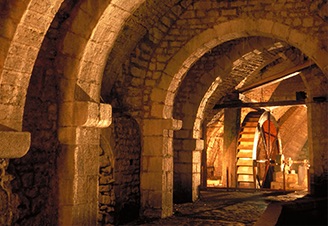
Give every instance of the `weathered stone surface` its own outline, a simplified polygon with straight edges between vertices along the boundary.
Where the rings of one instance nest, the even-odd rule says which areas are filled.
[[[14,176],[12,195],[19,197],[19,207],[14,214],[13,224],[32,225],[45,225],[61,223],[74,224],[95,224],[96,217],[102,225],[119,218],[114,212],[119,209],[129,213],[127,205],[132,208],[139,198],[138,184],[143,173],[138,165],[154,171],[162,158],[162,165],[157,167],[166,171],[163,175],[158,171],[158,178],[162,177],[167,187],[162,193],[142,190],[142,202],[146,203],[153,198],[164,197],[162,203],[157,199],[153,203],[161,206],[145,211],[150,215],[165,216],[172,211],[171,196],[172,156],[181,154],[180,159],[188,159],[189,155],[182,149],[202,149],[201,145],[190,143],[182,140],[205,139],[206,126],[217,114],[211,107],[232,91],[308,60],[315,62],[314,67],[322,70],[325,75],[306,88],[312,92],[323,89],[324,93],[312,97],[326,97],[327,83],[327,2],[322,0],[304,1],[291,0],[287,1],[216,1],[206,0],[134,1],[108,0],[80,1],[57,0],[49,1],[28,0],[24,1],[8,1],[1,6],[0,31],[0,118],[1,130],[27,131],[31,133],[31,148],[23,158],[10,160],[8,172]],[[303,149],[309,151],[315,165],[312,172],[314,186],[319,188],[321,178],[326,176],[327,157],[324,152],[326,130],[324,125],[326,113],[324,103],[317,103],[309,112],[309,140]],[[95,178],[99,164],[101,192],[112,200],[107,206],[100,206],[103,218],[96,216],[95,197],[72,193],[78,199],[75,206],[58,207],[58,203],[67,197],[58,195],[58,188],[67,178],[62,173],[69,172],[67,176],[74,178],[82,176],[75,184],[80,192],[86,183],[91,183],[86,190],[95,193],[97,182]],[[119,118],[109,139],[112,153],[99,150],[99,129],[110,125],[110,108],[108,104],[112,105]],[[189,174],[196,183],[190,183],[193,190],[197,186],[200,167],[199,162],[192,162]],[[270,95],[269,89],[262,89],[260,97],[267,100]],[[116,198],[136,194],[131,204],[128,199],[120,200]],[[18,141],[12,147],[8,144],[4,153],[8,153],[8,148],[21,148]],[[123,195],[111,194],[117,186],[122,190]],[[307,139],[303,126],[298,139]],[[70,153],[62,154],[69,145],[79,147],[70,149]],[[184,132],[173,136],[173,131],[181,128]],[[292,129],[287,120],[286,127],[294,134],[297,129]],[[290,142],[290,146],[301,146],[301,142]],[[178,121],[169,121],[173,118],[183,121],[183,125]],[[195,152],[195,159],[199,159],[199,152]],[[306,78],[313,72],[304,72]],[[96,160],[100,151],[100,161]],[[62,217],[58,220],[58,210]],[[144,124],[145,119],[152,122]],[[68,190],[73,191],[71,183]]]
[[[29,149],[31,141],[31,137],[30,133],[26,132],[16,132],[4,131],[0,131],[0,144],[1,142],[0,151],[0,158],[19,158],[25,155]]]
[[[102,151],[100,156],[99,183],[100,184],[99,191],[100,195],[99,200],[99,207],[98,220],[99,224],[114,224],[126,222],[138,216],[140,203],[140,180],[139,176],[140,170],[140,154],[141,150],[139,129],[138,125],[133,118],[124,115],[114,114],[113,121],[113,125],[102,133],[102,138],[101,147]]]

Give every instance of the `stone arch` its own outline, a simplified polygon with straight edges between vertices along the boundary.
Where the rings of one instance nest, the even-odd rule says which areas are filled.
[[[63,0],[50,1],[52,2],[44,1],[43,2],[31,0],[32,1],[3,1],[0,6],[5,8],[5,14],[2,14],[1,23],[0,47],[1,51],[0,58],[0,90],[1,96],[0,101],[1,111],[3,116],[0,120],[1,139],[4,144],[4,150],[0,150],[0,158],[11,158],[8,168],[8,172],[12,170],[12,159],[20,158],[26,154],[30,148],[31,142],[31,136],[30,131],[24,132],[23,124],[24,112],[26,104],[26,97],[32,72],[43,41],[46,33],[58,10]],[[8,180],[8,181],[24,188],[29,195],[34,197],[33,203],[26,199],[22,203],[18,203],[16,194],[10,194],[8,202],[9,207],[4,215],[10,216],[5,224],[18,223],[14,220],[22,220],[19,215],[19,210],[13,207],[21,205],[20,211],[24,213],[26,218],[30,217],[30,212],[26,211],[26,205],[32,206],[34,213],[39,212],[43,203],[40,199],[37,187],[32,191],[31,187],[33,175],[27,172],[24,177],[20,177],[15,181]],[[45,184],[49,175],[45,176],[48,172],[42,175],[38,173],[38,180]],[[31,164],[28,169],[35,167],[35,171],[39,173],[41,167]],[[9,191],[13,191],[15,186],[11,185]],[[39,217],[35,222],[41,219]]]
[[[213,107],[213,99],[215,99],[214,104],[227,93],[231,92],[236,85],[242,80],[244,75],[251,74],[275,59],[275,51],[288,49],[288,46],[274,47],[278,41],[274,39],[259,37],[251,37],[249,38],[243,38],[223,44],[221,48],[217,47],[212,50],[211,54],[207,54],[204,58],[211,58],[221,53],[221,55],[209,61],[213,64],[212,68],[206,67],[208,70],[199,74],[198,67],[203,64],[207,65],[207,61],[200,59],[190,70],[188,75],[183,82],[175,99],[174,112],[174,118],[184,118],[182,129],[175,133],[174,151],[178,153],[179,158],[175,158],[175,180],[178,185],[177,193],[176,197],[184,197],[191,191],[186,186],[192,181],[193,187],[191,196],[193,201],[198,198],[197,187],[200,186],[200,178],[201,160],[200,149],[205,145],[200,145],[205,137],[205,133],[204,117],[209,107]],[[251,52],[254,58],[252,61],[252,69],[240,75],[236,76],[238,69],[241,71],[248,62]],[[195,171],[190,175],[184,167],[189,164],[192,164]],[[184,145],[180,142],[186,143],[185,139],[194,140],[195,145]],[[188,153],[191,155],[190,162],[186,161]],[[260,52],[265,52],[267,56],[261,56]],[[234,78],[231,72],[235,72]],[[257,54],[253,52],[256,48]],[[271,52],[267,49],[273,49]],[[245,59],[247,54],[247,60]]]
[[[163,109],[163,117],[168,118],[172,117],[172,106],[176,92],[186,72],[194,62],[198,60],[202,55],[212,48],[227,41],[243,37],[256,36],[261,36],[275,38],[286,42],[298,48],[317,64],[326,75],[328,75],[327,66],[325,60],[328,56],[327,50],[321,49],[322,43],[317,39],[307,34],[302,33],[286,25],[268,20],[262,19],[257,20],[249,19],[238,19],[222,23],[215,26],[211,29],[205,31],[192,39],[182,48],[172,58],[164,71],[162,81],[164,81],[172,76],[170,84],[162,82],[163,87],[165,87],[167,91],[165,102]]]
[[[106,59],[125,21],[131,16],[131,12],[144,1],[141,1],[124,4],[120,1],[98,1],[98,7],[94,7],[95,2],[83,1],[69,23],[69,26],[62,40],[61,47],[61,53],[57,59],[57,64],[64,68],[59,72],[62,76],[60,83],[61,97],[61,103],[59,113],[59,127],[58,134],[62,147],[58,162],[61,167],[58,168],[59,180],[59,224],[77,224],[91,220],[93,225],[97,220],[97,187],[98,169],[92,166],[94,159],[98,153],[93,150],[99,150],[100,128],[104,128],[109,126],[111,122],[111,105],[100,103],[100,95],[101,81]],[[76,218],[75,213],[77,213],[82,209],[89,209],[93,209],[82,218]],[[80,26],[81,21],[84,21],[85,27]],[[75,193],[75,188],[80,190],[79,194]],[[67,199],[67,194],[71,194],[71,198]],[[71,174],[66,174],[68,170]],[[88,184],[87,188],[83,187]]]
[[[46,32],[50,25],[63,0],[50,1],[43,1],[31,0],[22,11],[17,15],[13,15],[13,18],[7,18],[7,23],[11,25],[6,26],[5,33],[3,38],[7,38],[11,39],[10,45],[6,46],[7,53],[0,65],[2,69],[1,72],[1,93],[9,92],[14,95],[9,96],[2,96],[1,105],[11,105],[12,107],[3,108],[3,113],[14,118],[5,119],[0,121],[2,125],[11,129],[21,131],[23,111],[24,111],[25,97],[31,74],[33,67]],[[18,15],[18,19],[14,17]],[[15,24],[17,26],[10,27]],[[20,22],[16,23],[17,19]]]
[[[197,60],[206,52],[212,48],[228,41],[244,37],[259,36],[273,38],[283,41],[299,49],[318,65],[327,77],[327,67],[322,57],[326,58],[328,55],[327,51],[321,49],[321,41],[307,34],[301,33],[295,29],[280,23],[262,19],[257,20],[249,19],[237,19],[231,21],[219,24],[195,37],[191,40],[182,48],[179,51],[171,60],[164,71],[160,85],[162,89],[167,90],[167,92],[164,105],[161,105],[163,118],[172,118],[174,99],[186,73]],[[195,117],[195,125],[194,130],[201,130],[201,119]],[[184,156],[190,159],[190,164],[195,165],[193,159],[196,157],[191,154],[185,153]],[[197,198],[197,194],[198,184],[191,183],[194,196]],[[190,147],[194,150],[197,150],[200,146],[195,145],[202,140],[196,139]],[[192,168],[191,176],[194,176],[194,173],[198,173],[196,168]],[[205,105],[203,103],[199,109],[205,109]],[[169,84],[166,80],[172,81]],[[313,39],[313,42],[309,41]],[[152,91],[156,92],[157,90]]]

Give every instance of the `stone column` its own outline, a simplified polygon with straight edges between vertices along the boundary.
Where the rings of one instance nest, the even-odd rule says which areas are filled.
[[[97,225],[98,199],[99,145],[100,141],[100,128],[108,127],[111,122],[111,106],[106,104],[102,104],[91,102],[73,102],[71,103],[64,103],[62,110],[63,112],[61,120],[60,118],[61,127],[59,131],[59,139],[62,145],[62,148],[57,161],[58,170],[59,192],[59,214],[58,219],[59,225]]]
[[[202,152],[204,148],[204,141],[200,139],[176,139],[180,145],[175,145],[174,173],[174,198],[175,202],[179,203],[195,201],[199,198],[199,190],[201,183],[201,162]]]
[[[241,108],[230,108],[228,109],[224,109],[224,133],[223,150],[222,173],[223,177],[222,178],[222,182],[225,186],[234,187],[236,182],[235,173],[236,168],[235,163],[236,159],[237,137],[239,133],[240,126]]]
[[[9,158],[20,158],[26,154],[30,147],[31,139],[30,133],[26,132],[10,131],[0,131],[0,192],[0,225],[11,225],[12,223],[13,212],[15,207],[14,206],[15,201],[12,197],[12,193],[10,185],[10,181],[14,178],[12,176],[7,174],[6,172],[9,160]]]
[[[309,190],[311,195],[316,196],[327,196],[328,164],[328,154],[327,150],[328,144],[328,130],[327,126],[328,118],[328,83],[327,76],[322,73],[318,68],[311,68],[302,72],[301,76],[306,87],[307,97],[306,101],[308,121],[308,139],[310,163],[309,175],[310,173],[309,182]]]
[[[328,104],[327,100],[325,101],[313,101],[313,97],[311,103],[307,103],[308,115],[308,137],[310,160],[310,194],[316,196],[327,196],[328,164],[328,153],[327,149],[328,145]]]
[[[177,130],[181,128],[182,124],[181,120],[167,119],[145,119],[142,123],[143,145],[141,163],[141,171],[140,175],[141,179],[140,185],[142,214],[147,217],[167,217],[173,215],[173,149],[172,145],[173,139],[173,130]]]

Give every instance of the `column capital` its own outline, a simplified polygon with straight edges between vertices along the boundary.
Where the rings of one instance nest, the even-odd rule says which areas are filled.
[[[156,119],[144,119],[143,122],[143,134],[146,136],[152,135],[150,136],[159,135],[163,135],[163,131],[164,129],[169,130],[180,130],[182,127],[182,122],[181,120],[173,119],[158,119],[154,118]]]
[[[0,158],[19,158],[25,155],[29,149],[30,148],[31,140],[31,136],[29,132],[6,131],[5,131],[0,131],[0,144],[1,142],[0,149]]]
[[[60,122],[61,126],[67,126],[86,127],[103,128],[107,127],[111,124],[112,120],[112,110],[111,105],[107,104],[93,102],[85,101],[77,101],[73,102],[66,102],[62,104]]]

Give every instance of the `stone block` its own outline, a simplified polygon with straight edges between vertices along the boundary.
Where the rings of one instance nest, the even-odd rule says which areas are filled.
[[[31,140],[31,136],[29,132],[25,132],[7,131],[0,131],[0,145],[1,143],[0,150],[0,158],[19,158],[25,155],[29,149],[30,147]]]
[[[162,155],[163,141],[163,137],[159,136],[149,136],[145,137],[144,138],[143,151],[143,155],[146,156],[157,156]]]
[[[174,166],[174,172],[177,173],[182,174],[180,175],[189,174],[192,172],[192,164],[190,163],[175,163]]]
[[[160,156],[156,157],[149,156],[145,156],[142,162],[143,170],[145,170],[149,172],[154,171],[160,171],[158,170],[162,168],[162,158]]]
[[[183,149],[186,150],[203,150],[204,148],[204,140],[199,139],[195,140],[197,139],[194,139],[190,140],[183,140]]]
[[[276,182],[283,182],[283,172],[274,172],[273,176],[273,180]]]
[[[75,197],[73,191],[74,184],[74,180],[72,179],[61,179],[59,182],[58,186],[59,194],[59,206],[62,206],[73,205]]]
[[[63,127],[58,130],[58,137],[61,143],[64,144],[73,144],[71,145],[77,144],[78,137],[77,136],[76,131],[76,127]]]
[[[177,162],[184,163],[190,163],[192,162],[193,154],[191,150],[177,150],[175,154],[176,154],[175,159],[176,157],[175,161]]]
[[[272,181],[271,184],[271,189],[274,189],[279,190],[283,189],[283,183],[281,182]]]
[[[74,105],[74,115],[73,122],[74,120],[74,125],[79,126],[88,127],[95,126],[98,122],[99,111],[98,104],[93,102],[75,102]]]
[[[286,182],[289,183],[298,183],[298,174],[287,174],[286,177]]]
[[[153,190],[157,191],[161,191],[162,189],[162,175],[161,171],[157,172],[144,172],[142,175],[140,183],[142,189]]]
[[[112,121],[112,109],[111,105],[107,104],[100,104],[99,117],[99,121],[97,127],[98,128],[104,128],[110,126],[110,125]]]
[[[162,162],[163,166],[163,171],[166,172],[172,172],[173,170],[173,158],[169,157],[171,158],[164,158],[163,160],[163,164]]]
[[[159,89],[154,89],[150,96],[152,101],[159,102],[163,101],[164,100],[165,100],[167,93],[165,90]]]
[[[61,225],[73,225],[73,206],[69,205],[64,205],[66,206],[60,206],[62,207],[58,208],[58,224]]]
[[[75,177],[74,182],[74,204],[84,204],[88,203],[88,197],[91,195],[96,195],[88,193],[88,188],[92,186],[92,184],[88,184],[88,181],[86,176],[77,176],[79,177]],[[95,185],[97,185],[96,183]]]
[[[63,126],[75,126],[88,127],[103,128],[107,127],[111,124],[112,118],[112,112],[111,105],[106,104],[102,104],[94,102],[87,102],[77,101],[75,102],[67,102],[62,104],[60,123]]]
[[[77,146],[73,145],[62,145],[62,148],[60,152],[57,160],[58,172],[59,177],[63,179],[69,179],[73,180],[75,174],[78,174],[84,171],[84,166],[83,161],[79,164],[77,169],[76,161],[77,163],[76,155],[81,156],[81,154],[77,154],[79,150]]]
[[[145,136],[150,135],[154,136],[159,135],[163,135],[163,131],[164,129],[171,130],[179,130],[182,126],[182,122],[181,120],[169,119],[145,119],[143,125],[143,133]]]

